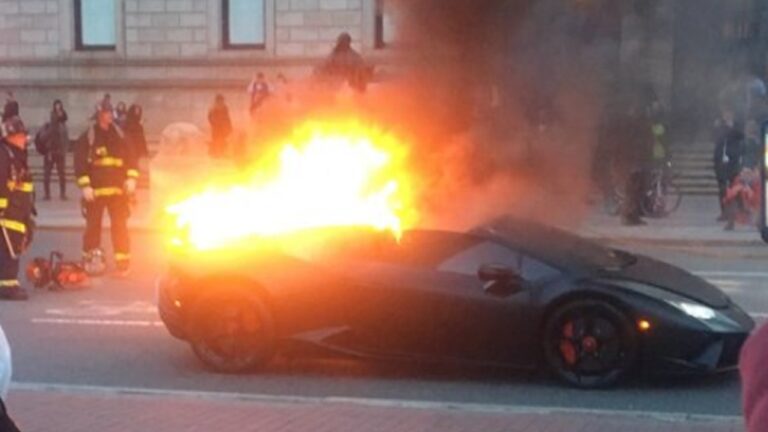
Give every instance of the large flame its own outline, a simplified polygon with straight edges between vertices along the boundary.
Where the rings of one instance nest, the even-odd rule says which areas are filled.
[[[173,219],[174,241],[179,244],[188,244],[199,250],[209,250],[232,244],[253,237],[269,238],[313,228],[336,227],[366,227],[391,232],[396,236],[416,220],[412,200],[412,186],[406,166],[407,147],[392,135],[358,121],[310,121],[295,130],[290,139],[276,147],[279,151],[262,159],[244,180],[227,179],[214,182],[203,190],[167,207],[167,211]]]

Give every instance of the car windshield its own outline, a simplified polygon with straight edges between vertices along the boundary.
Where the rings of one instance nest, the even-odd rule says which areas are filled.
[[[512,218],[500,218],[474,230],[480,233],[484,230],[500,237],[514,246],[546,261],[553,262],[571,262],[581,266],[605,269],[622,269],[635,263],[637,259],[633,254],[605,246],[595,241],[589,240],[560,228]]]

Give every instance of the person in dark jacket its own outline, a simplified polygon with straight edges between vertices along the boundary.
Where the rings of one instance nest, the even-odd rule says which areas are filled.
[[[718,218],[718,221],[727,221],[724,201],[726,194],[731,182],[739,173],[741,169],[742,145],[743,147],[744,135],[740,125],[736,122],[734,112],[724,108],[720,118],[716,121],[713,136],[715,143],[715,147],[713,155],[713,162],[716,178],[718,183],[721,214]]]
[[[365,62],[363,58],[352,46],[353,41],[351,35],[345,32],[338,36],[336,44],[328,58],[317,68],[316,74],[322,77],[339,78],[345,80],[351,88],[360,92],[364,92],[370,79],[372,74],[372,70]]]
[[[67,148],[69,145],[69,138],[66,124],[68,119],[67,114],[60,100],[54,101],[46,134],[47,142],[47,152],[44,157],[44,200],[51,200],[50,185],[52,172],[55,166],[59,180],[60,199],[67,200],[66,191],[66,180],[65,175],[66,163],[65,163]]]
[[[3,138],[0,144],[0,300],[28,300],[28,294],[21,286],[18,277],[20,257],[31,242],[34,224],[32,219],[35,211],[33,199],[34,187],[27,163],[26,141],[27,143],[27,130],[19,117],[12,117],[3,123]]]
[[[19,111],[20,112],[19,104],[15,97],[14,93],[11,91],[7,91],[7,97],[6,102],[3,109],[2,121],[5,122],[9,120],[14,117],[20,117]]]
[[[748,432],[763,432],[768,431],[768,366],[768,325],[763,325],[760,329],[753,333],[742,348],[739,367],[742,380],[742,399],[746,426]]]
[[[232,125],[228,109],[223,95],[217,94],[215,98],[214,103],[209,112],[208,118],[211,128],[211,141],[209,149],[209,153],[212,157],[217,158],[223,157],[227,153],[228,139],[232,132]]]
[[[86,267],[94,268],[97,264],[92,261],[101,258],[101,237],[102,219],[105,209],[109,213],[114,254],[118,275],[127,275],[130,265],[130,241],[127,223],[130,211],[129,204],[131,196],[135,193],[139,174],[136,158],[131,148],[126,142],[122,130],[113,123],[113,111],[110,105],[102,103],[99,108],[97,121],[88,127],[76,144],[74,153],[77,182],[81,189],[83,210],[86,221],[86,227],[83,238],[83,254]]]
[[[642,225],[646,223],[641,219],[642,212],[642,202],[647,181],[647,175],[652,163],[652,151],[654,140],[652,133],[652,123],[645,113],[635,105],[630,104],[626,113],[618,120],[621,133],[621,142],[617,145],[616,156],[617,169],[624,175],[625,197],[621,211],[622,223],[629,226]]]
[[[129,108],[127,114],[124,131],[126,141],[131,148],[136,158],[140,160],[149,156],[149,154],[145,132],[143,125],[143,108],[137,104],[132,104]]]

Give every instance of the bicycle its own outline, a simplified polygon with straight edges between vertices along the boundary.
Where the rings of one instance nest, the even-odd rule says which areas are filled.
[[[664,166],[660,168],[656,168],[650,171],[647,188],[641,204],[642,209],[645,216],[653,218],[661,218],[666,217],[675,212],[680,206],[684,197],[674,182],[678,176],[672,169],[672,162],[666,162]]]
[[[672,169],[672,163],[667,161],[663,167],[653,169],[649,172],[641,206],[643,216],[654,218],[661,218],[669,216],[679,208],[683,199],[683,195],[675,184],[675,180],[678,176]],[[623,182],[618,182],[605,195],[603,203],[604,212],[613,216],[619,215],[626,199]]]

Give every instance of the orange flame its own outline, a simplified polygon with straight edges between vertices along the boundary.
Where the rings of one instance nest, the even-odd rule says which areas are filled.
[[[309,121],[295,130],[291,138],[279,146],[276,154],[264,158],[244,181],[226,179],[166,208],[173,221],[173,231],[183,233],[184,241],[177,234],[173,243],[190,245],[199,250],[210,250],[236,243],[250,237],[269,238],[313,228],[338,227],[367,227],[390,232],[397,236],[416,220],[412,199],[411,182],[405,164],[407,154],[406,147],[393,136],[373,127],[351,120],[338,122]]]

